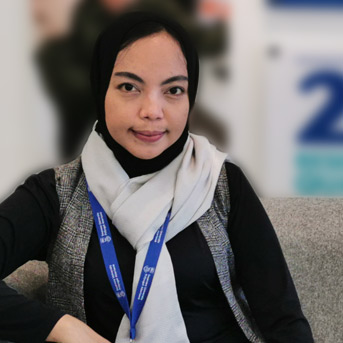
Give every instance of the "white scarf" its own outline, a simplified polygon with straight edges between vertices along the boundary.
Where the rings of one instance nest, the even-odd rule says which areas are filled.
[[[132,303],[149,245],[155,233],[163,223],[170,208],[172,208],[171,219],[167,230],[165,243],[195,221],[208,210],[211,205],[220,171],[227,154],[218,151],[205,137],[190,134],[183,150],[171,163],[158,172],[140,176],[130,179],[105,143],[95,130],[92,131],[82,153],[82,164],[89,187],[115,226],[137,251],[136,255],[132,293]],[[146,343],[185,343],[189,341],[178,300],[172,262],[167,248],[164,242],[151,287],[149,295],[136,326],[137,342]],[[115,343],[127,343],[129,339],[130,322],[124,314],[117,335]]]

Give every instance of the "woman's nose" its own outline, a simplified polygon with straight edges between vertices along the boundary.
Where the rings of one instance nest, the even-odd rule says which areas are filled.
[[[146,95],[143,100],[141,106],[140,113],[140,117],[153,120],[162,119],[164,115],[163,112],[163,102],[161,98],[157,95]]]

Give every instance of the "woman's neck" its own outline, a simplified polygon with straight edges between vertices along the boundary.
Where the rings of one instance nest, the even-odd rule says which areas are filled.
[[[158,171],[162,169],[166,166],[173,160],[181,153],[186,142],[188,137],[188,127],[187,125],[182,134],[176,142],[155,158],[146,160],[138,158],[133,155],[125,149],[119,144],[108,134],[102,134],[106,144],[111,149],[115,156],[118,161],[130,178],[152,173]]]

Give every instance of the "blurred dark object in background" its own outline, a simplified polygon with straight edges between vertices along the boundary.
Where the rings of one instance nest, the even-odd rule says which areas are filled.
[[[221,122],[215,118],[213,116],[209,111],[202,106],[196,104],[193,108],[191,112],[189,122],[190,132],[194,133],[194,134],[206,136],[209,140],[213,144],[221,151],[226,151],[228,142],[228,136],[227,132],[223,128],[223,126]]]
[[[96,117],[94,103],[89,84],[89,72],[92,55],[92,48],[97,37],[102,28],[110,22],[112,16],[99,5],[98,1],[90,0],[85,0],[79,6],[76,11],[72,28],[68,34],[61,37],[54,37],[44,42],[38,49],[36,54],[36,58],[43,82],[48,94],[51,96],[56,108],[60,123],[59,140],[59,149],[62,161],[65,162],[72,159],[79,154],[91,129]]]
[[[35,58],[38,65],[43,83],[57,110],[60,122],[59,143],[59,149],[62,162],[68,161],[79,155],[96,118],[95,108],[89,82],[89,75],[93,46],[98,35],[121,11],[146,10],[168,15],[181,23],[191,34],[197,46],[200,56],[212,56],[221,53],[225,50],[226,34],[226,27],[223,21],[204,23],[198,20],[196,15],[198,0],[192,0],[82,0],[75,8],[70,8],[74,13],[67,14],[74,19],[69,31],[59,35],[51,35],[38,47]],[[219,147],[225,147],[225,131],[213,115],[199,109],[203,117],[207,117],[205,128],[209,126],[210,121],[215,129],[210,140]],[[199,131],[199,125],[195,114],[191,120],[190,130]],[[199,123],[205,121],[200,119]]]

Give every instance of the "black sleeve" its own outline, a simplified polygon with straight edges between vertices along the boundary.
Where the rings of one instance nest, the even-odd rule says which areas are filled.
[[[0,274],[2,279],[27,261],[37,259],[42,260],[46,258],[48,244],[52,236],[59,226],[59,204],[58,197],[56,192],[54,170],[50,169],[26,179],[24,184],[18,187],[15,192],[0,205]],[[43,342],[57,322],[64,314],[37,301],[26,298],[7,286],[4,282],[0,280],[0,340],[5,339],[14,342]]]
[[[246,178],[239,167],[231,163],[226,163],[229,185],[231,206],[228,227],[228,232],[235,258],[237,275],[246,296],[253,315],[263,336],[268,343],[312,343],[313,339],[310,327],[302,312],[298,297],[278,240],[271,223],[260,201]]]

